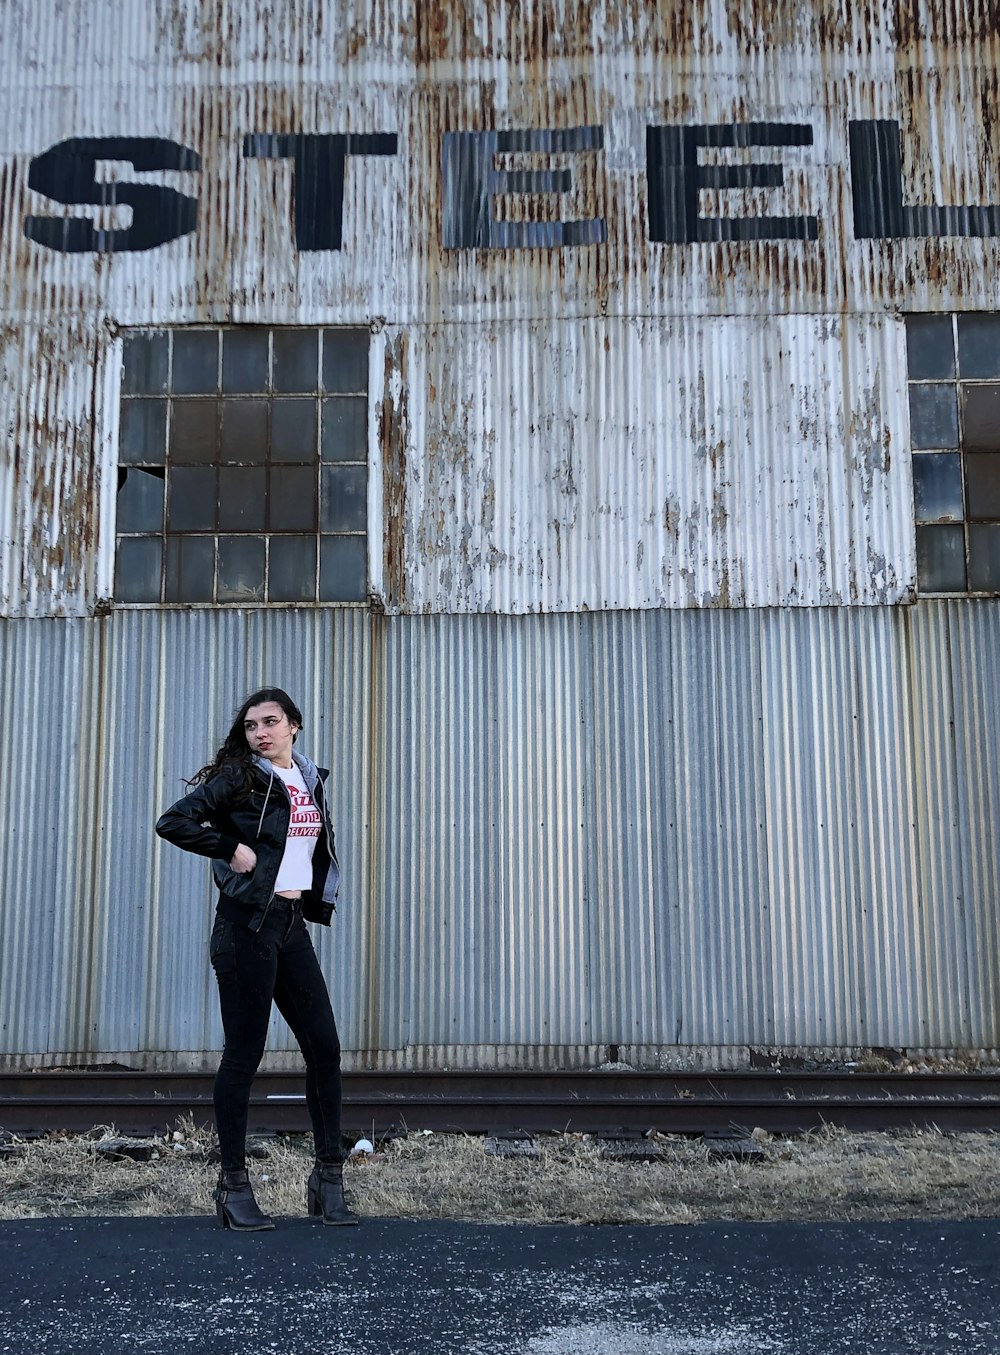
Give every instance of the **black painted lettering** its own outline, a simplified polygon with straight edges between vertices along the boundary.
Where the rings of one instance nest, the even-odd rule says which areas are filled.
[[[397,135],[389,133],[355,134],[276,134],[264,133],[245,136],[243,156],[278,159],[291,158],[294,162],[294,227],[296,248],[301,251],[341,250],[342,244],[343,208],[345,164],[347,156],[391,156],[397,154]]]
[[[818,225],[816,216],[705,217],[699,214],[698,193],[705,189],[779,188],[785,180],[780,164],[700,165],[697,152],[704,147],[741,148],[752,146],[776,147],[810,145],[813,140],[813,129],[806,124],[758,123],[647,126],[647,172],[649,203],[649,239],[654,242],[676,244],[721,241],[756,241],[772,239],[817,239]]]
[[[903,197],[901,135],[899,123],[894,120],[854,120],[849,123],[851,169],[855,234],[857,238],[899,238],[959,236],[988,237],[1000,235],[1000,205],[948,206],[905,205]]]
[[[568,170],[498,170],[495,166],[496,154],[528,153],[549,154],[591,152],[603,148],[603,127],[585,126],[576,128],[443,133],[442,140],[443,213],[442,244],[445,249],[555,248],[603,243],[607,237],[606,222],[600,218],[566,221],[526,222],[498,222],[493,209],[493,198],[499,194],[561,194],[573,190],[572,173]]]
[[[140,251],[154,248],[197,229],[197,200],[163,185],[96,181],[97,162],[127,162],[138,172],[163,170],[190,171],[200,169],[200,158],[194,151],[174,141],[157,138],[106,137],[69,139],[55,145],[31,161],[28,177],[29,188],[65,205],[87,204],[108,209],[122,205],[132,208],[132,221],[127,227],[103,230],[86,219],[27,215],[23,232],[32,241],[63,253]]]

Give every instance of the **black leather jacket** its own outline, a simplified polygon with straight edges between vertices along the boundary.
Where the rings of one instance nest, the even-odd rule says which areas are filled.
[[[241,800],[237,795],[238,773],[227,767],[182,797],[161,815],[155,826],[158,835],[181,848],[212,859],[214,880],[220,890],[219,913],[259,931],[270,907],[290,821],[291,803],[284,783],[266,759],[254,757],[254,783],[251,793]],[[328,925],[336,904],[341,875],[323,785],[329,773],[296,751],[292,755],[322,817],[325,831],[318,837],[313,857],[313,881],[310,890],[303,891],[302,910],[308,920]],[[250,846],[258,856],[255,868],[249,873],[236,873],[229,864],[239,844]]]

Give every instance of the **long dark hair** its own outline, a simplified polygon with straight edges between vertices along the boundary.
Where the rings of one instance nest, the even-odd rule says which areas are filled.
[[[273,702],[279,705],[289,721],[295,723],[300,732],[303,726],[303,718],[300,710],[284,690],[274,687],[266,687],[252,693],[245,699],[235,714],[231,727],[212,761],[203,767],[186,783],[191,787],[207,781],[229,766],[239,773],[237,784],[237,796],[241,797],[249,794],[253,781],[253,755],[246,738],[244,723],[249,709],[266,702]]]

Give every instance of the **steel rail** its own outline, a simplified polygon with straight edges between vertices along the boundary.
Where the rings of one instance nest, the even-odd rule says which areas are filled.
[[[426,1129],[472,1133],[535,1133],[564,1131],[632,1135],[651,1131],[684,1134],[745,1131],[757,1127],[778,1133],[795,1133],[831,1125],[868,1130],[936,1127],[942,1130],[1000,1131],[1000,1074],[799,1072],[670,1073],[614,1071],[535,1073],[500,1071],[458,1072],[349,1072],[344,1075],[344,1128],[380,1137],[394,1130]],[[0,1130],[18,1134],[88,1130],[103,1124],[133,1134],[162,1133],[188,1115],[201,1126],[212,1123],[212,1074],[115,1071],[38,1070],[29,1072],[0,1072]],[[257,1075],[251,1102],[250,1125],[254,1132],[297,1132],[309,1129],[302,1073],[264,1073]]]

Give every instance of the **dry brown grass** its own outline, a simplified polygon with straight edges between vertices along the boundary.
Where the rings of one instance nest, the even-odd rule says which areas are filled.
[[[662,1158],[650,1163],[611,1163],[602,1156],[602,1143],[588,1136],[547,1136],[536,1139],[537,1159],[491,1157],[482,1138],[457,1135],[417,1135],[388,1143],[371,1157],[349,1164],[345,1177],[351,1201],[363,1216],[514,1222],[631,1223],[690,1223],[702,1220],[868,1220],[1000,1217],[1000,1136],[985,1134],[946,1135],[933,1131],[898,1134],[855,1134],[830,1128],[820,1133],[781,1139],[756,1131],[761,1156],[747,1162],[714,1159],[705,1141],[668,1137],[656,1139]],[[0,1158],[0,1219],[92,1215],[187,1215],[208,1213],[215,1168],[209,1163],[211,1137],[188,1123],[154,1143],[156,1156],[148,1162],[108,1161],[98,1149],[114,1135],[110,1129],[13,1143]],[[309,1139],[290,1135],[267,1142],[267,1159],[251,1161],[252,1177],[262,1206],[278,1215],[301,1214],[304,1208],[304,1182],[311,1164]]]

